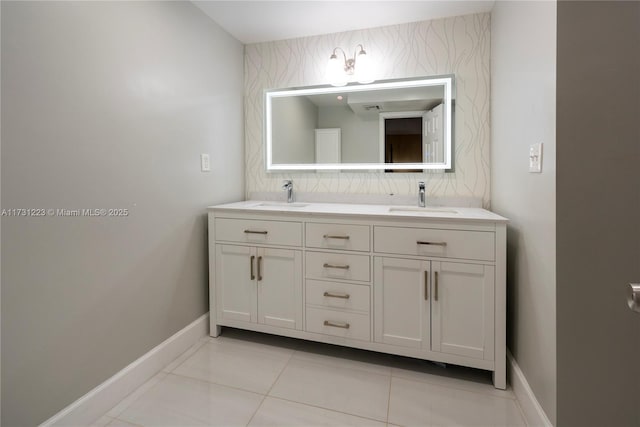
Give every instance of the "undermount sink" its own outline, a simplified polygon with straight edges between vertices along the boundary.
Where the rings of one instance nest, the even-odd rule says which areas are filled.
[[[388,211],[391,213],[394,212],[420,213],[421,214],[456,214],[460,213],[457,210],[449,208],[427,207],[390,207]]]
[[[294,209],[299,208],[303,208],[309,205],[308,203],[300,203],[294,202],[290,203],[282,202],[263,202],[256,205],[254,206],[259,207],[270,207],[285,208]]]

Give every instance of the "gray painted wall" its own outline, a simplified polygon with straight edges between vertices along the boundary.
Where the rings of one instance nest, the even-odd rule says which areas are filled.
[[[341,155],[342,163],[375,163],[379,162],[379,120],[377,114],[365,115],[357,115],[347,106],[336,106],[332,107],[319,107],[319,127],[324,128],[341,128]]]
[[[558,158],[557,191],[557,295],[558,425],[563,427],[610,426],[640,426],[640,315],[627,309],[625,294],[627,284],[640,279],[640,2],[582,2],[562,1],[558,3],[557,124]]]
[[[497,1],[492,12],[491,121],[492,135],[491,166],[492,210],[509,218],[508,240],[508,346],[548,417],[555,423],[556,417],[556,142],[555,132],[556,108],[556,2],[505,2]],[[543,142],[543,174],[528,173],[529,144]]]
[[[318,126],[318,107],[304,96],[277,98],[272,99],[272,115],[273,119],[272,126],[272,160],[274,164],[308,163],[315,163],[315,130]]]
[[[2,2],[2,55],[2,208],[128,208],[128,217],[2,217],[2,426],[35,425],[51,416],[207,311],[207,254],[205,206],[243,198],[243,46],[188,2]],[[211,153],[212,173],[199,172],[199,153]]]

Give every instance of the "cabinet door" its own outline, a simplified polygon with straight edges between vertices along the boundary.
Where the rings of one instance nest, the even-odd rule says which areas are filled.
[[[256,323],[257,315],[257,297],[255,280],[251,277],[255,265],[256,249],[252,247],[217,244],[216,249],[216,269],[215,273],[216,283],[216,303],[218,320],[230,320],[252,322]]]
[[[302,330],[302,263],[301,250],[290,250],[259,248],[257,252],[257,272],[258,312],[258,323],[274,326]]]
[[[387,344],[429,349],[430,344],[430,304],[428,291],[430,262],[418,260],[381,257],[375,257],[374,266],[374,299],[375,341]]]
[[[445,262],[434,262],[432,264],[432,350],[445,353],[488,360],[493,360],[494,354],[494,266]]]

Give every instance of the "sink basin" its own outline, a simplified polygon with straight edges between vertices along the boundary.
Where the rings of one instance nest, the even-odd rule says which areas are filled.
[[[290,209],[303,208],[309,205],[308,203],[300,203],[294,202],[290,203],[282,202],[263,202],[256,205],[254,206],[257,207],[273,207]]]
[[[427,207],[390,207],[388,211],[391,213],[394,212],[402,212],[411,213],[428,214],[432,215],[435,214],[456,214],[460,213],[457,210],[449,208]]]

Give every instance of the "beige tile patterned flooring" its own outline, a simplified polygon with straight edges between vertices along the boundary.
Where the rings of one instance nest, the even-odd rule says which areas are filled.
[[[518,401],[511,390],[497,390],[492,386],[489,372],[449,365],[445,367],[426,361],[225,328],[219,338],[204,338],[95,422],[94,426],[387,426],[526,426]]]

